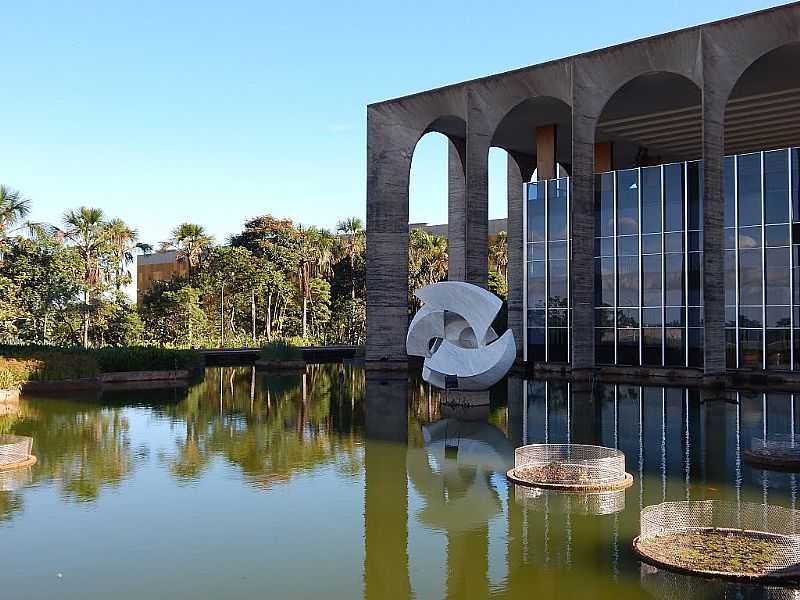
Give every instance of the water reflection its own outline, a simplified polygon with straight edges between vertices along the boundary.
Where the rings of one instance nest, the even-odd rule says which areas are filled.
[[[0,516],[6,535],[48,517],[46,506],[27,502],[32,490],[55,489],[63,505],[81,504],[97,510],[112,503],[106,488],[124,500],[140,484],[139,498],[156,497],[170,518],[162,522],[164,551],[179,555],[186,535],[202,535],[209,547],[246,548],[235,560],[217,552],[205,562],[196,556],[181,568],[182,575],[161,582],[164,596],[176,591],[188,572],[196,585],[210,585],[215,572],[235,568],[246,554],[259,562],[247,570],[249,579],[226,579],[226,593],[243,596],[267,582],[285,596],[309,597],[317,579],[308,579],[307,568],[328,561],[341,579],[326,580],[330,597],[406,598],[641,597],[716,597],[783,598],[785,590],[711,583],[642,567],[629,546],[639,527],[639,508],[664,500],[722,498],[797,506],[796,474],[761,471],[742,462],[741,454],[752,438],[777,433],[794,434],[797,422],[795,395],[735,392],[723,397],[707,397],[693,389],[612,385],[579,386],[563,381],[509,379],[491,391],[489,405],[464,409],[440,404],[440,395],[416,377],[375,375],[347,365],[316,365],[294,374],[260,373],[251,368],[209,368],[203,380],[180,392],[128,392],[68,400],[24,399],[16,412],[0,417],[0,432],[33,436],[39,464],[14,485],[1,485]],[[612,496],[580,497],[513,487],[505,478],[516,445],[537,442],[595,443],[623,449],[635,486]],[[222,498],[228,502],[223,529],[212,526],[222,513],[194,513]],[[46,538],[32,540],[31,549],[46,564],[50,555]],[[159,557],[138,556],[142,568],[157,568]],[[185,512],[190,516],[186,532],[170,522]],[[135,528],[147,530],[150,523],[128,510]],[[82,597],[103,595],[90,582]],[[98,550],[88,558],[101,565],[107,557]],[[293,505],[303,500],[316,508],[293,511]],[[102,533],[87,520],[87,537]],[[283,538],[276,531],[286,524]]]

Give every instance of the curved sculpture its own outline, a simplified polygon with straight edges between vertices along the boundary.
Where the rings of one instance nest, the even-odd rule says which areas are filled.
[[[423,379],[438,388],[456,387],[463,390],[485,390],[499,381],[513,365],[516,355],[516,348],[513,333],[509,330],[499,337],[490,326],[502,306],[502,301],[487,290],[468,283],[447,281],[428,285],[414,293],[424,303],[409,326],[406,345],[408,355],[424,356]]]

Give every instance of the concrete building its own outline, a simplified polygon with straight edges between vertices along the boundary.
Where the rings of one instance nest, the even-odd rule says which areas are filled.
[[[408,202],[409,167],[417,141],[427,133],[438,132],[449,138],[448,230],[451,278],[486,286],[488,225],[487,168],[490,147],[506,149],[508,160],[509,322],[519,343],[520,360],[563,364],[576,376],[587,376],[599,365],[631,365],[665,370],[682,367],[713,380],[732,368],[800,370],[800,321],[798,279],[800,214],[797,152],[789,149],[800,144],[800,4],[795,3],[370,105],[368,109],[367,224],[367,361],[373,368],[406,365]]]
[[[144,297],[156,281],[169,281],[174,276],[183,276],[188,274],[188,263],[182,260],[178,261],[177,250],[168,250],[161,252],[141,255],[137,255],[136,268],[137,296],[137,304],[140,308]]]

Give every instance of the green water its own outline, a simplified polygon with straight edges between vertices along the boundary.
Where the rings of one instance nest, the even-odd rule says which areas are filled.
[[[32,436],[39,463],[30,470],[0,477],[0,598],[137,598],[601,598],[790,598],[793,591],[729,584],[676,575],[641,565],[631,550],[642,506],[667,500],[730,498],[796,507],[798,493],[797,476],[752,469],[741,460],[741,450],[762,433],[790,433],[800,422],[800,399],[787,394],[730,394],[724,399],[705,398],[693,390],[598,385],[592,393],[577,392],[565,383],[508,379],[491,392],[490,405],[459,412],[439,404],[437,394],[415,378],[380,379],[355,368],[310,365],[305,375],[265,375],[248,368],[208,369],[203,380],[182,391],[119,392],[62,399],[28,397],[0,418],[0,432]],[[504,478],[516,445],[540,441],[600,443],[621,448],[636,482],[625,493],[607,500],[602,514],[589,515],[582,501],[553,494],[523,494]]]

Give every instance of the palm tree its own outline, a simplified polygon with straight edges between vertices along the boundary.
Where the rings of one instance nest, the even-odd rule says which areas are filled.
[[[130,273],[127,269],[128,265],[133,262],[133,255],[134,243],[138,236],[137,231],[131,228],[121,219],[113,219],[106,224],[106,234],[108,241],[109,254],[111,259],[110,271],[109,275],[113,278],[116,289],[120,290],[122,286],[130,283],[131,279]]]
[[[431,235],[420,229],[415,229],[410,232],[409,243],[409,274],[410,296],[417,289],[442,280],[447,277],[448,267],[448,247],[446,238],[439,236]]]
[[[29,211],[30,201],[26,198],[22,197],[19,192],[0,184],[0,261],[3,257],[3,250],[7,238],[13,229],[15,225],[27,215]]]
[[[82,339],[83,347],[89,347],[89,304],[90,294],[96,290],[102,282],[101,271],[101,257],[108,247],[108,232],[102,209],[81,207],[77,210],[68,211],[63,218],[65,226],[65,237],[74,243],[84,268],[83,276]]]
[[[183,223],[172,231],[173,243],[178,248],[177,260],[187,262],[189,272],[192,273],[202,260],[203,255],[206,249],[215,243],[212,235],[208,234],[203,226],[191,223]]]
[[[356,217],[353,217],[342,220],[337,223],[337,230],[342,236],[340,243],[343,249],[345,255],[349,260],[351,279],[351,298],[354,300],[356,296],[355,275],[355,258],[364,252],[366,244],[365,231],[362,220]]]

